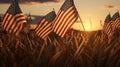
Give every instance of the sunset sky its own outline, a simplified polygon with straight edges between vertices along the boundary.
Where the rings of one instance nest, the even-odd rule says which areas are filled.
[[[107,14],[110,12],[112,16],[115,12],[119,11],[120,13],[120,0],[74,0],[75,5],[83,22],[86,30],[96,30],[101,29],[100,19],[102,22],[103,24],[104,22],[104,20]],[[60,8],[65,0],[17,0],[20,2],[20,6],[22,10],[22,11],[24,14],[28,14],[29,12],[33,15],[45,15],[49,12],[53,10],[53,8],[55,9],[56,13],[57,13]],[[0,14],[4,14],[8,8],[10,4],[13,1],[11,0],[0,0]],[[82,29],[81,25],[79,23],[78,25],[79,21],[77,24],[74,24],[73,27],[77,29]],[[92,23],[92,27],[91,25]]]

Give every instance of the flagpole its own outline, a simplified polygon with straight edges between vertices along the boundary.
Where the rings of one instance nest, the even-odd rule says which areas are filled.
[[[89,17],[90,25],[91,29],[92,27],[92,22],[90,18]]]
[[[79,20],[80,20],[84,30],[85,32],[85,28],[82,20],[81,19],[79,14],[77,10]]]
[[[75,6],[74,4],[74,6],[78,15],[79,20],[80,20],[84,30],[85,32],[85,29],[82,19],[81,19],[79,14]]]

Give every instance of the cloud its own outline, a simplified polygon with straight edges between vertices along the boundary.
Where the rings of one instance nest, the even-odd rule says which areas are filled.
[[[107,9],[116,9],[118,7],[114,5],[105,5],[104,8]]]
[[[26,3],[37,2],[41,3],[50,2],[59,2],[61,0],[18,0],[18,2],[22,3]],[[0,3],[10,3],[14,0],[0,0]]]
[[[103,7],[110,9],[115,8],[115,6],[113,5],[107,5]]]

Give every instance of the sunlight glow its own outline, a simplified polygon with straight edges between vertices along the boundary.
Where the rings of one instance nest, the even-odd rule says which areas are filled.
[[[90,25],[86,25],[85,28],[86,31],[91,31],[91,29]]]

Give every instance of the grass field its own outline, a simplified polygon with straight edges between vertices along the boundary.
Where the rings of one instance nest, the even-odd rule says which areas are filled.
[[[0,67],[120,67],[120,37],[119,33],[118,33],[111,37],[108,37],[103,31],[99,30],[100,31],[85,32],[73,30],[72,29],[68,31],[64,38],[62,38],[58,36],[54,33],[52,33],[44,40],[43,40],[35,35],[34,36],[34,32],[31,31],[28,33],[21,32],[19,36],[17,37],[13,36],[15,35],[7,34],[5,31],[1,30],[0,31]]]

